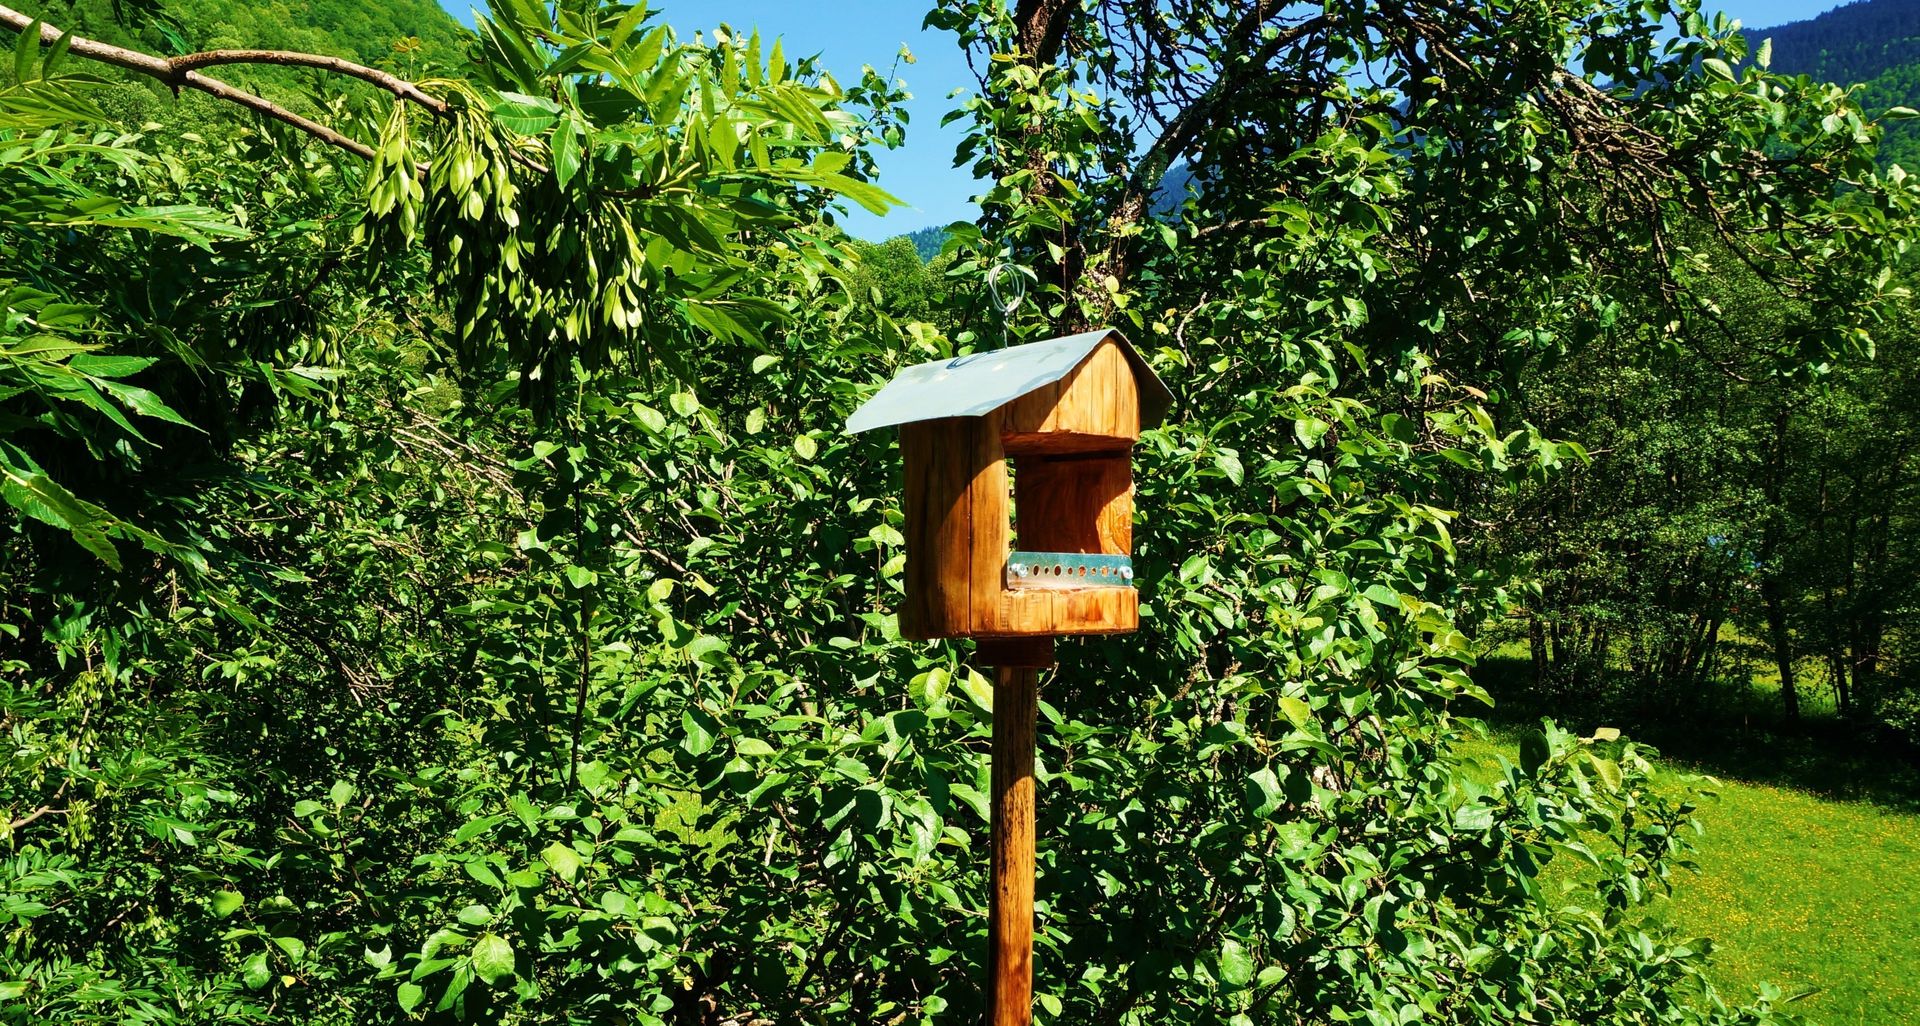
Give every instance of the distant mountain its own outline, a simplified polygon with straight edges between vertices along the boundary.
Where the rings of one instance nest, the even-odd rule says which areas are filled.
[[[912,243],[922,262],[929,262],[940,253],[948,237],[947,229],[940,226],[929,226],[898,237],[907,239]]]
[[[1167,217],[1179,211],[1191,193],[1199,191],[1199,184],[1191,167],[1183,162],[1168,169],[1154,193],[1151,203],[1152,214],[1159,217]]]
[[[1773,39],[1772,66],[1776,70],[1844,84],[1863,83],[1860,99],[1868,114],[1876,116],[1893,106],[1920,107],[1920,0],[1856,0],[1809,20],[1745,32],[1749,41],[1757,47],[1762,39]],[[1882,160],[1920,172],[1920,121],[1890,123],[1882,147]]]
[[[1910,0],[1855,0],[1808,20],[1747,32],[1750,41],[1773,38],[1773,68],[1788,73],[1802,73],[1826,80],[1847,83],[1871,81],[1893,68],[1920,62],[1920,5]]]

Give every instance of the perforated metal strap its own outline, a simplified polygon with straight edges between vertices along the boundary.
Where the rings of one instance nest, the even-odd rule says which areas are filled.
[[[1007,566],[1007,576],[1009,585],[1046,586],[1102,586],[1133,587],[1133,572],[1130,557],[1121,555],[1074,553],[1027,552],[1017,551],[1010,554]]]

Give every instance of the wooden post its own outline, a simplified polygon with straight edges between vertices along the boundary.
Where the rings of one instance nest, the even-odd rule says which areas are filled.
[[[1034,757],[1036,741],[1038,670],[1052,664],[1053,638],[982,639],[978,651],[981,660],[995,666],[993,737],[991,773],[991,855],[988,964],[989,1026],[1031,1026],[1035,827]]]

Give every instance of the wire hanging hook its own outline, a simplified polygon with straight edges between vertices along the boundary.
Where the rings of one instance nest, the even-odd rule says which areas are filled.
[[[986,273],[986,283],[995,309],[1000,315],[1004,327],[1025,300],[1027,291],[1027,271],[1011,261],[1010,254],[1003,252],[1002,256]]]
[[[1037,283],[1038,279],[1032,270],[1016,262],[1012,242],[1003,241],[994,262],[987,268],[984,279],[993,308],[1001,320],[1003,349],[1011,344],[1011,320],[1027,297],[1030,281]],[[990,163],[998,173],[1002,157],[997,134],[989,132],[987,138]]]

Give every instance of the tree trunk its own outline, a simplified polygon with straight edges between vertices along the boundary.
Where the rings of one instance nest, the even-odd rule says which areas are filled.
[[[1779,673],[1782,698],[1787,719],[1797,721],[1800,716],[1800,705],[1794,673],[1794,661],[1791,638],[1788,629],[1782,589],[1776,574],[1769,574],[1762,587],[1775,663]]]
[[[1529,617],[1528,626],[1529,646],[1533,670],[1533,682],[1536,689],[1544,687],[1548,676],[1548,656],[1546,635],[1543,624],[1537,614]]]
[[[1760,556],[1763,568],[1761,587],[1775,663],[1779,673],[1784,712],[1791,722],[1800,719],[1800,699],[1793,670],[1795,661],[1787,614],[1788,591],[1783,567],[1784,553],[1785,514],[1782,501],[1791,407],[1783,396],[1775,418],[1773,447],[1764,481],[1764,494],[1768,504]]]
[[[1708,672],[1712,664],[1711,656],[1717,646],[1718,637],[1724,622],[1724,612],[1718,612],[1710,618],[1691,650],[1685,670],[1688,681],[1704,686],[1708,679]]]

